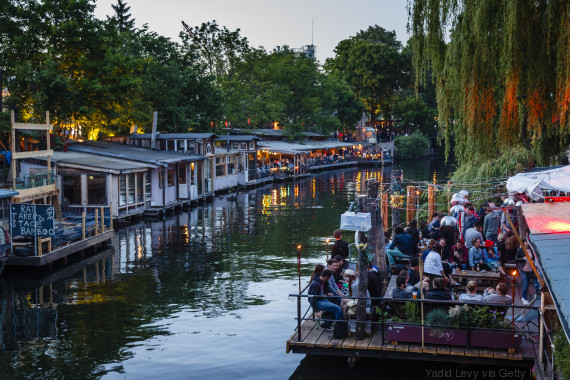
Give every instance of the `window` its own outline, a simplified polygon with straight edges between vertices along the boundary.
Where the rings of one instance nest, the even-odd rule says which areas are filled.
[[[163,150],[162,151],[166,150],[166,141],[164,140],[159,140],[157,141],[159,149],[159,150]]]
[[[175,172],[173,169],[169,169],[168,171],[167,169],[167,187],[171,187],[174,186],[175,176]]]
[[[180,164],[178,170],[179,168],[179,175],[178,173],[179,179],[179,184],[186,184],[186,177],[187,165],[185,164]]]
[[[226,175],[225,174],[225,156],[219,156],[221,157],[216,157],[216,165],[215,167],[216,171],[216,175],[217,177]]]
[[[249,148],[250,150],[254,150],[255,148],[255,142],[250,142],[249,144]]]
[[[152,173],[148,172],[144,174],[145,178],[145,196],[147,201],[150,201],[151,199],[152,190],[151,185],[151,174]]]
[[[144,173],[136,173],[136,179],[137,183],[136,192],[136,201],[137,203],[145,201],[144,200],[143,196],[144,186]]]
[[[194,140],[187,140],[187,152],[190,154],[195,154],[195,147]]]
[[[177,146],[177,151],[180,152],[184,152],[185,150],[185,140],[176,140]]]
[[[71,176],[63,176],[63,205],[81,205],[81,175],[75,175]]]
[[[126,175],[119,175],[119,206],[125,206],[127,202],[126,201]]]
[[[136,174],[132,173],[127,175],[127,185],[128,203],[131,204],[135,203],[135,175]]]
[[[107,204],[106,191],[106,175],[87,175],[87,190],[88,204],[93,205],[103,205]]]
[[[228,175],[235,174],[237,173],[237,155],[231,155],[228,159],[227,171]]]
[[[239,143],[235,142],[233,142],[232,145],[232,149],[237,150],[238,148]]]
[[[207,144],[206,146],[206,150],[205,154],[212,154],[212,149],[210,144]]]
[[[201,142],[197,142],[197,147],[196,154],[200,154],[199,155],[203,154],[202,148],[202,144]]]
[[[190,179],[191,183],[189,184],[194,185],[195,183],[195,162],[192,162],[191,165]]]
[[[247,144],[246,142],[242,142],[241,145],[241,149],[243,150],[247,150]]]

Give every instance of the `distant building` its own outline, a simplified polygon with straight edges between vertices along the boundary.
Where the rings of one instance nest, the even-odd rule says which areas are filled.
[[[308,45],[304,45],[303,47],[297,48],[290,48],[290,47],[286,45],[282,46],[278,46],[272,50],[274,51],[272,52],[282,52],[291,51],[297,53],[302,53],[308,58],[310,58],[314,60],[316,59],[316,46],[312,44]]]

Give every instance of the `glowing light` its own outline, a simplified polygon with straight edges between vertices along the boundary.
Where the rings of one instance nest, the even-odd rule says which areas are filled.
[[[300,250],[301,249],[301,245],[298,245],[297,248],[297,250]]]
[[[512,273],[513,276],[516,276],[517,275],[517,271],[515,269]]]
[[[570,224],[569,222],[557,221],[550,221],[545,224],[545,227],[548,229],[552,232],[570,232]]]
[[[327,237],[326,242],[328,245],[329,243],[329,239]]]

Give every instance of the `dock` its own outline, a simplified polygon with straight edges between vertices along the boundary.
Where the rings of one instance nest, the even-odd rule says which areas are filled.
[[[305,320],[301,326],[301,340],[298,340],[298,334],[296,330],[287,341],[286,352],[304,354],[327,355],[358,358],[365,357],[384,359],[400,359],[420,361],[435,361],[515,367],[530,367],[534,363],[535,357],[534,344],[526,339],[519,349],[514,350],[493,348],[484,348],[442,345],[426,345],[422,348],[421,343],[392,342],[383,341],[382,330],[379,325],[364,340],[357,340],[352,336],[345,339],[334,339],[332,330],[326,330],[317,326],[317,322],[313,320]]]

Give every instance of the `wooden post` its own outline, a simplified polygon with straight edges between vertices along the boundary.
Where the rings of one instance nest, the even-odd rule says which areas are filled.
[[[51,141],[50,130],[51,130],[50,123],[50,118],[49,111],[46,111],[46,127],[48,127],[48,129],[44,132],[46,132],[46,136],[47,150],[50,150]],[[48,155],[47,158],[48,183],[45,184],[49,184],[49,179],[51,167],[51,156]]]
[[[86,231],[85,227],[86,223],[86,213],[84,212],[82,212],[82,240],[85,240],[86,236]]]
[[[39,289],[39,304],[42,305],[43,305],[44,301],[43,299],[44,295],[44,290],[43,286],[40,286]]]
[[[384,229],[384,226],[388,226],[388,201],[389,203],[388,197],[388,193],[383,193],[381,197],[381,213],[383,225]]]
[[[368,277],[367,273],[368,271],[366,253],[362,247],[358,247],[359,256],[358,263],[358,297],[366,297]],[[366,299],[358,299],[357,304],[357,315],[356,336],[355,335],[356,340],[360,340],[364,339],[365,335],[366,324],[362,321],[366,321]],[[366,195],[359,195],[358,200],[359,208],[366,210],[368,198]],[[365,232],[358,232],[359,240],[361,243],[366,241]]]
[[[109,204],[110,212],[110,229],[113,230],[113,204],[111,203]]]
[[[435,203],[434,199],[435,187],[433,184],[429,184],[428,187],[428,222],[431,222],[433,213],[435,212]]]
[[[417,198],[416,191],[416,187],[414,186],[408,186],[407,189],[407,196],[406,200],[407,204],[406,209],[406,223],[409,223],[415,216],[415,212],[416,196]]]
[[[451,189],[453,182],[454,181],[448,181],[447,184],[447,203],[450,203],[451,199]]]
[[[425,334],[424,336],[425,331],[424,326],[424,305],[423,301],[424,297],[423,288],[423,262],[422,257],[423,256],[419,255],[419,261],[420,283],[420,290],[421,308],[421,313],[422,335],[422,350],[424,347],[424,340]]]
[[[98,209],[95,209],[95,221],[94,225],[95,227],[94,231],[94,235],[97,235],[98,233],[98,220],[99,222],[98,213]]]
[[[37,255],[41,257],[43,253],[42,250],[42,238],[40,237],[36,237],[37,253]]]
[[[378,194],[378,183],[375,178],[366,180],[367,195],[368,199],[365,211],[371,214],[371,222],[372,228],[370,232],[370,237],[369,244],[372,249],[372,253],[374,254],[374,258],[372,264],[377,266],[378,262],[378,258],[379,254],[378,249],[379,238],[378,236],[379,212],[379,208],[376,201]]]
[[[12,186],[13,190],[16,190],[16,161],[14,158],[14,153],[16,153],[16,130],[14,129],[15,119],[15,113],[13,109],[11,111],[11,125],[12,123],[11,132],[11,149],[12,155],[11,159],[12,181]]]
[[[105,208],[101,207],[101,233],[103,233],[105,232],[104,209]]]

